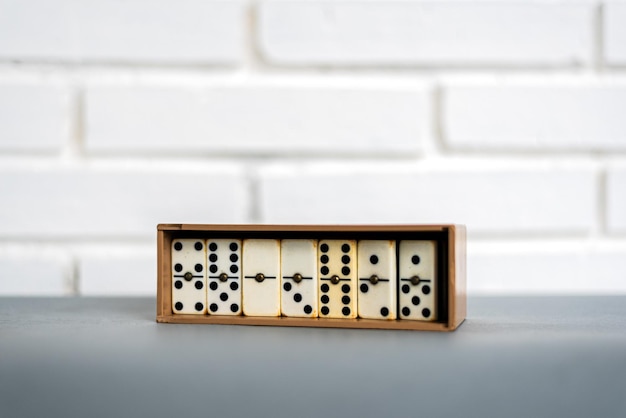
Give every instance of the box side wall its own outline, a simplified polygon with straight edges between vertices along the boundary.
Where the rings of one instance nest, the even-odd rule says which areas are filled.
[[[159,230],[157,237],[157,258],[158,262],[157,269],[157,321],[165,317],[172,316],[171,273],[171,246],[172,236],[171,232]]]
[[[451,291],[450,296],[454,299],[450,305],[450,326],[451,330],[455,329],[465,320],[467,312],[466,268],[467,264],[466,247],[466,227],[463,225],[456,225],[452,228],[451,235],[451,250],[449,263],[450,269],[450,285]]]
[[[359,225],[287,225],[258,224],[252,225],[235,224],[231,225],[220,224],[212,225],[190,224],[163,224],[158,226],[164,230],[179,231],[217,231],[221,232],[225,231],[242,232],[250,231],[253,232],[288,232],[293,231],[312,232],[319,231],[342,232],[361,232],[365,231],[378,232],[432,232],[443,231],[451,225]]]

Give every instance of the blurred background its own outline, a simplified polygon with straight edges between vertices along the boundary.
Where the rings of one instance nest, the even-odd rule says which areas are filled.
[[[626,2],[545,0],[527,1],[409,1],[0,0],[0,295],[154,295],[156,286],[156,223],[466,223],[468,228],[468,289],[471,294],[626,294]]]

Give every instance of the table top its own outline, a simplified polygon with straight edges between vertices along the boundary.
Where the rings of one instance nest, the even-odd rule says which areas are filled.
[[[470,297],[468,320],[454,333],[373,330],[162,324],[155,323],[155,300],[147,298],[0,298],[0,417],[116,417],[120,416],[183,417],[349,417],[421,416],[428,417],[626,417],[626,296],[588,297]]]

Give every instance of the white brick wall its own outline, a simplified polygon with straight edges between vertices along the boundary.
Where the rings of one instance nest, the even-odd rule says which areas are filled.
[[[157,268],[154,256],[155,249],[149,252],[133,249],[128,249],[121,255],[118,250],[113,252],[105,249],[92,254],[85,254],[81,256],[79,267],[80,275],[80,294],[88,296],[154,296],[156,291],[156,283],[154,279],[157,273]]]
[[[21,169],[9,169],[0,171],[0,194],[8,204],[0,205],[0,219],[11,220],[0,225],[0,237],[9,237],[38,239],[42,238],[121,237],[154,237],[156,224],[173,222],[196,223],[209,219],[215,222],[242,222],[249,210],[245,193],[247,185],[241,174],[224,164],[216,164],[209,168],[185,172],[149,169],[138,171],[118,167],[102,169],[71,169],[39,168],[27,170]],[[214,204],[216,200],[225,202],[221,204]]]
[[[626,26],[624,22],[626,22],[626,2],[609,2],[604,7],[605,23],[603,35],[606,43],[605,50],[605,58],[608,65],[626,65]]]
[[[482,150],[531,150],[548,151],[553,150],[626,151],[626,84],[602,83],[588,83],[565,84],[552,82],[541,85],[523,83],[499,83],[484,85],[450,85],[445,90],[443,101],[443,138],[452,149]]]
[[[260,192],[260,208],[263,219],[271,222],[314,223],[369,223],[384,222],[463,223],[471,225],[471,234],[496,233],[584,233],[592,230],[595,217],[595,190],[594,173],[587,170],[538,169],[478,168],[461,170],[452,165],[448,169],[420,170],[396,165],[385,169],[375,162],[361,167],[346,167],[335,164],[271,168],[261,174]]]
[[[533,241],[521,245],[508,242],[490,243],[486,245],[480,243],[469,249],[468,262],[468,270],[472,272],[472,286],[475,291],[491,294],[506,293],[539,294],[573,294],[577,293],[612,294],[617,289],[624,291],[624,273],[626,269],[626,249],[623,245],[606,248],[559,241]],[[563,282],[554,278],[562,276],[568,285],[563,287]]]
[[[182,0],[124,0],[102,1],[62,0],[1,0],[0,5],[0,58],[30,61],[47,61],[54,60],[74,62],[96,61],[105,62],[153,62],[177,64],[221,64],[237,62],[241,58],[243,43],[243,5],[241,1]]]
[[[470,2],[446,1],[331,1],[278,1],[261,2],[259,14],[259,48],[273,62],[284,64],[319,64],[332,65],[363,64],[367,65],[400,64],[541,65],[565,65],[587,63],[591,60],[593,8],[590,4],[562,2],[510,2],[482,1]]]
[[[45,259],[39,254],[35,255],[30,249],[24,254],[0,254],[0,296],[62,296],[71,294],[72,290],[71,285],[68,280],[69,271],[61,260]]]
[[[161,222],[358,222],[385,223],[464,222],[469,229],[469,293],[626,293],[626,2],[587,0],[346,1],[210,0],[154,1],[0,0],[0,295],[155,295],[155,226]]]
[[[88,88],[86,99],[86,146],[88,151],[123,152],[139,152],[166,151],[172,153],[191,153],[196,152],[249,154],[316,154],[327,155],[331,153],[351,155],[417,153],[427,124],[426,91],[410,85],[374,88],[364,83],[353,87],[339,86],[307,86],[305,80],[292,87],[283,83],[222,83],[216,86],[166,86],[96,86]]]
[[[0,89],[0,150],[5,151],[49,152],[60,149],[68,139],[70,134],[70,93],[66,88],[47,85],[27,84],[22,83],[8,84],[2,83]]]

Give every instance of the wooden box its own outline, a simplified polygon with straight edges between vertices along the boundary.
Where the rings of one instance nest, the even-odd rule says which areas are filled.
[[[292,326],[307,327],[359,328],[443,331],[454,331],[466,318],[466,228],[462,225],[212,225],[190,224],[160,224],[157,228],[157,322],[171,323]],[[352,239],[357,240],[368,239],[401,240],[435,240],[437,247],[438,320],[431,322],[398,319],[394,320],[312,318],[232,316],[174,314],[172,310],[172,277],[171,254],[172,240],[180,238],[234,238],[238,239],[257,238],[288,239]]]

